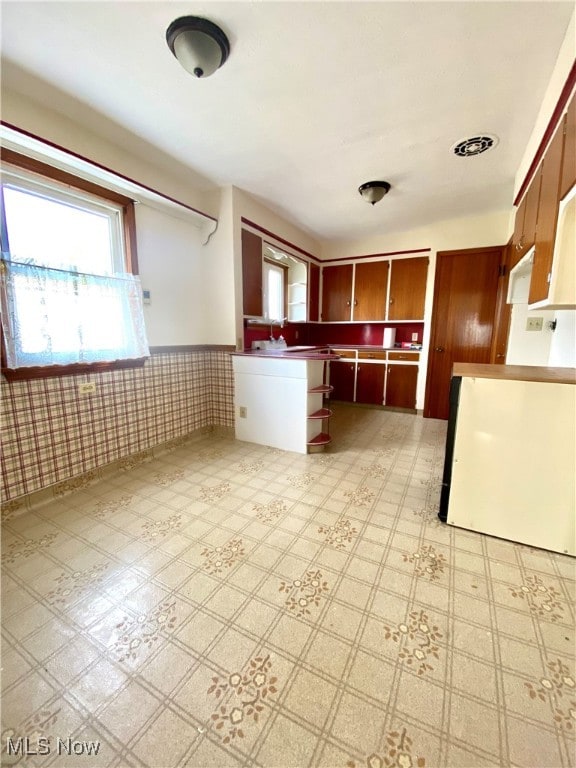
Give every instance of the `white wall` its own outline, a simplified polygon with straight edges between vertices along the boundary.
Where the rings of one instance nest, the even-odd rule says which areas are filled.
[[[206,250],[202,245],[203,234],[196,224],[139,203],[136,207],[136,222],[139,266],[142,288],[151,291],[151,304],[144,307],[145,321],[149,344],[153,346],[199,344],[205,343],[210,301],[204,286],[203,261],[207,258]]]
[[[529,365],[559,367],[576,367],[576,312],[563,310],[548,310],[538,309],[528,310],[528,305],[523,303],[513,305],[506,364],[511,365]],[[539,317],[543,318],[543,327],[541,331],[526,331],[527,318]],[[549,324],[556,320],[555,330],[551,329]]]
[[[387,234],[360,239],[355,241],[327,242],[322,245],[321,259],[325,260],[424,248],[430,248],[433,253],[439,250],[452,250],[506,244],[513,229],[512,207],[511,209],[478,216],[446,220],[433,225],[399,233]]]
[[[218,209],[217,187],[190,171],[172,167],[177,165],[173,159],[165,156],[159,151],[151,152],[146,160],[109,141],[93,131],[65,116],[3,87],[2,92],[2,117],[3,121],[101,165],[212,216],[216,216]],[[166,170],[171,165],[170,173]],[[133,144],[137,144],[136,136]]]
[[[240,226],[240,218],[244,217],[273,233],[278,236],[320,259],[320,242],[311,235],[299,227],[268,208],[254,197],[240,188],[233,187],[234,199],[234,214],[236,221]]]
[[[527,303],[515,303],[512,308],[508,347],[507,351],[506,364],[511,365],[521,365],[548,366],[551,345],[554,333],[549,327],[549,323],[553,321],[555,316],[555,310],[528,310]],[[542,318],[542,330],[527,330],[526,325],[529,318]]]
[[[234,245],[235,221],[233,207],[233,191],[230,186],[221,190],[218,213],[218,226],[205,248],[202,266],[204,275],[202,287],[204,302],[207,306],[208,321],[204,343],[233,345],[237,344],[237,312],[242,313],[241,264],[235,257]]]
[[[547,364],[553,367],[572,367],[576,368],[576,311],[563,310],[556,313],[556,319],[557,323],[556,328],[552,336],[549,358]]]
[[[222,189],[218,222],[211,226],[212,235],[204,226],[199,227],[193,217],[179,217],[141,205],[136,206],[139,263],[142,287],[152,290],[152,303],[144,309],[150,345],[207,344],[236,345],[237,307],[242,314],[241,279],[241,261],[236,264],[233,247],[234,217],[232,187]]]

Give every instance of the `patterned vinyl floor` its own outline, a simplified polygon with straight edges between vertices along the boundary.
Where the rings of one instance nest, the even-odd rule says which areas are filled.
[[[517,766],[561,768],[575,763],[574,559],[443,525],[436,518],[447,424],[406,414],[336,405],[332,422],[334,442],[326,452],[304,456],[237,441],[218,429],[175,443],[164,454],[137,456],[104,480],[85,479],[60,488],[51,502],[23,512],[14,505],[5,510],[2,541],[2,765],[85,768],[147,766],[151,768],[249,766],[268,768],[418,768]]]

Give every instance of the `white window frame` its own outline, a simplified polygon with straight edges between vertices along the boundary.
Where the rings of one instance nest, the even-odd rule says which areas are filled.
[[[270,321],[283,321],[285,313],[285,277],[286,271],[282,266],[274,264],[264,259],[263,264],[263,289],[264,311],[264,317]],[[280,275],[280,281],[274,297],[272,289],[270,277],[272,273]],[[271,309],[274,302],[280,306],[280,312],[278,317],[273,316]]]
[[[122,195],[36,161],[2,149],[2,156],[9,155],[2,167],[2,246],[2,286],[3,372],[10,378],[32,378],[39,376],[66,374],[142,363],[149,353],[145,334],[141,290],[138,277],[135,246],[133,201]],[[25,266],[19,266],[6,245],[9,233],[3,196],[4,186],[103,216],[108,219],[110,258],[90,272],[71,264],[48,264],[40,257],[26,260]],[[17,280],[36,279],[39,286],[53,286],[56,275],[64,283],[83,284],[83,292],[78,291],[78,306],[84,309],[87,296],[91,304],[106,290],[108,299],[121,313],[122,332],[109,334],[114,340],[109,350],[99,339],[93,353],[77,345],[69,350],[72,359],[56,355],[48,363],[45,356],[22,353],[23,346],[18,338]],[[71,322],[85,323],[86,311],[80,311],[79,319],[72,318]],[[96,330],[96,320],[90,320],[90,331]],[[50,328],[50,318],[46,314],[46,328]]]

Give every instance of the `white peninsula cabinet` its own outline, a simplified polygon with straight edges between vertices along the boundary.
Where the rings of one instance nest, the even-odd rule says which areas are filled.
[[[300,453],[306,453],[330,442],[328,423],[332,412],[324,406],[324,395],[330,388],[325,385],[325,361],[336,357],[325,353],[312,353],[307,356],[284,351],[284,353],[233,353],[233,363],[235,390],[235,431],[236,439]]]

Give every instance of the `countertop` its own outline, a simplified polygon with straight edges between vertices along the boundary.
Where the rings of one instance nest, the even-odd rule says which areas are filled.
[[[377,350],[380,351],[396,351],[406,353],[417,353],[423,351],[416,349],[410,349],[398,347],[384,347],[377,345],[345,344],[338,343],[334,344],[291,346],[284,348],[277,349],[257,350],[249,349],[241,351],[235,351],[231,353],[233,355],[301,359],[320,359],[325,360],[338,359],[339,355],[332,353],[326,353],[321,351],[327,348],[336,349],[349,349],[365,351]]]
[[[465,363],[454,363],[453,370],[453,376],[476,378],[486,378],[498,380],[508,380],[549,383],[576,384],[576,368],[530,366]]]
[[[327,348],[328,345],[319,345],[317,346],[299,346],[276,349],[260,350],[248,350],[231,352],[231,354],[237,356],[259,357],[279,359],[295,359],[318,360],[324,361],[326,360],[339,359],[338,355],[320,351]]]

